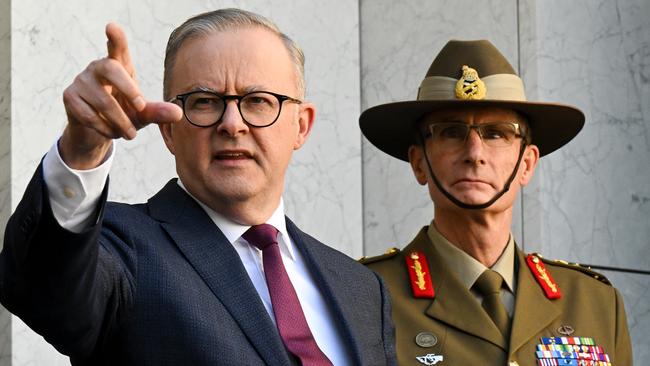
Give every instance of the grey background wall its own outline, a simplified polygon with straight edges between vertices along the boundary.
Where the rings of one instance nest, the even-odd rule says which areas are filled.
[[[111,2],[73,0],[44,2],[0,0],[0,229],[4,227],[40,159],[66,124],[60,93],[90,60],[103,56],[105,44],[103,29],[107,21],[116,21],[126,28],[142,89],[147,97],[160,100],[164,46],[171,30],[192,14],[222,7],[240,7],[266,15],[303,46],[307,59],[308,98],[318,106],[317,121],[308,145],[297,153],[290,169],[285,197],[288,214],[309,233],[354,257],[382,252],[389,247],[406,245],[418,228],[431,222],[433,210],[425,190],[416,185],[406,164],[383,156],[360,136],[356,121],[361,110],[380,103],[411,99],[435,54],[449,38],[470,39],[487,38],[497,45],[520,73],[526,83],[528,98],[574,104],[585,111],[588,121],[582,133],[564,149],[543,158],[533,184],[525,189],[517,205],[513,232],[525,250],[574,261],[625,268],[650,270],[650,4],[647,0],[594,1],[526,0],[471,1],[467,0],[338,0],[307,2],[299,1],[198,1],[170,2],[118,0]],[[147,127],[134,142],[120,142],[112,174],[111,199],[132,202],[143,201],[175,175],[173,162],[153,127]],[[70,362],[0,306],[0,365],[66,365]],[[606,273],[624,295],[638,364],[650,356],[650,297],[648,276],[610,271]]]

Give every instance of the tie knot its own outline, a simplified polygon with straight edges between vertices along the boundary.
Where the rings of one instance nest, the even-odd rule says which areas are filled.
[[[476,281],[474,286],[484,295],[495,293],[499,293],[502,287],[503,279],[501,275],[495,271],[489,269],[484,271],[481,275]]]
[[[262,224],[256,225],[250,227],[242,236],[250,244],[262,250],[266,249],[268,247],[273,244],[277,244],[277,236],[279,231],[273,226],[268,224]]]

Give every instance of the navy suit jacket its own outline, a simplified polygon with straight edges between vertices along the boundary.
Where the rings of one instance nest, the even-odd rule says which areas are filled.
[[[73,365],[290,365],[291,360],[236,251],[200,206],[172,180],[145,204],[132,205],[106,202],[107,187],[97,210],[95,224],[77,235],[60,227],[51,212],[47,190],[39,167],[6,229],[4,247],[0,257],[0,302],[64,354],[69,355]],[[341,339],[356,365],[391,365],[395,363],[394,335],[387,292],[380,278],[355,261],[304,233],[287,218],[287,230],[311,271],[312,276],[325,298],[345,338]]]

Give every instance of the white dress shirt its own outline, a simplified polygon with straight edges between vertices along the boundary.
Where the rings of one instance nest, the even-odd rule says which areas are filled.
[[[300,251],[296,249],[286,229],[283,200],[281,199],[277,208],[266,222],[279,230],[278,241],[283,262],[289,277],[295,289],[308,324],[318,345],[334,365],[351,365],[352,361],[343,341],[343,335],[337,326],[334,317],[312,276]],[[69,168],[61,159],[56,142],[43,159],[44,179],[50,193],[50,201],[54,216],[62,227],[77,233],[91,225],[89,221],[101,195],[113,160],[115,143],[102,165],[94,169],[81,171]],[[179,179],[178,183],[205,211],[234,247],[239,255],[243,265],[273,322],[275,319],[269,293],[264,274],[261,250],[251,245],[241,236],[251,226],[241,225],[232,221],[208,207],[191,195]]]

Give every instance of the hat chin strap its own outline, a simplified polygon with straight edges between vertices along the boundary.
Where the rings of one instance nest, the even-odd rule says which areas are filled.
[[[526,144],[522,141],[517,163],[512,173],[506,182],[502,190],[496,194],[493,198],[486,202],[481,204],[468,204],[461,201],[444,189],[434,173],[427,154],[424,138],[421,133],[418,134],[429,172],[436,186],[443,194],[446,197],[453,203],[459,207],[465,209],[474,209],[472,210],[484,209],[490,206],[507,192],[516,175],[522,159]]]

